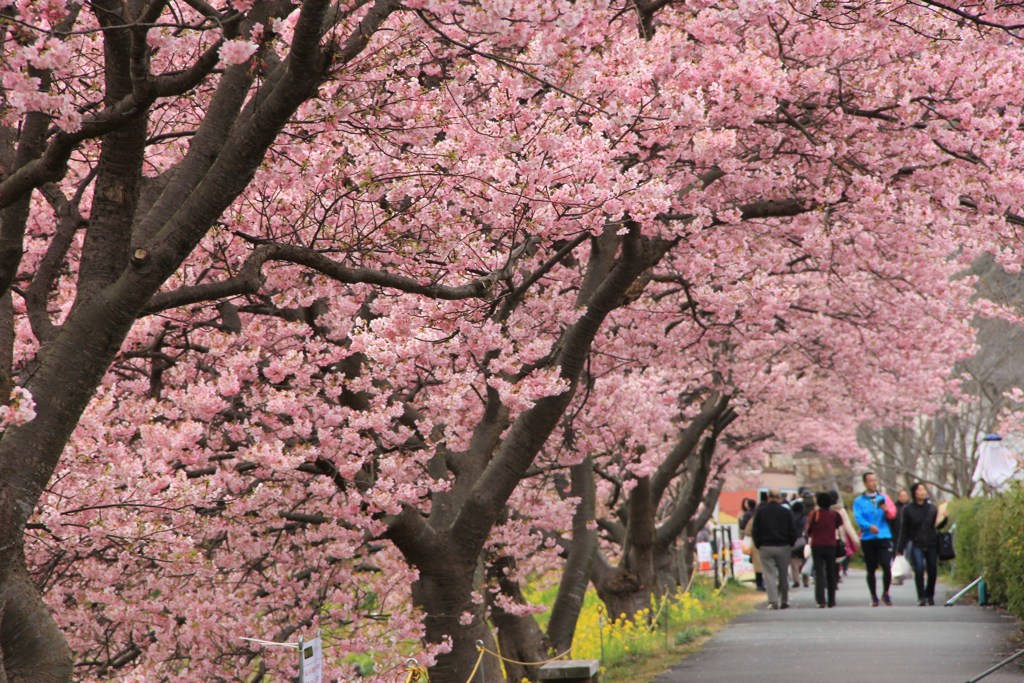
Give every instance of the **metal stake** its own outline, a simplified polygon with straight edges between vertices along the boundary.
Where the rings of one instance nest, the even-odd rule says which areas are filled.
[[[968,680],[967,683],[975,683],[1009,663],[1024,655],[1024,648],[1013,655],[997,664],[976,677]]]
[[[951,606],[960,598],[976,585],[983,581],[983,577],[978,577],[967,586],[951,598],[944,603],[945,606]]]

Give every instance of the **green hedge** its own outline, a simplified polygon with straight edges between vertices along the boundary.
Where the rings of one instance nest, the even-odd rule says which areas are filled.
[[[951,516],[956,525],[954,534],[957,556],[954,563],[953,580],[965,585],[979,576],[985,576],[989,602],[1003,604],[1018,617],[1024,618],[1024,489],[1018,481],[1006,493],[990,498],[975,498],[956,502],[951,508]]]

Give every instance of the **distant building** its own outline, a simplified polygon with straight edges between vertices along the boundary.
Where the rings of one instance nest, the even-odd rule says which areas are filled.
[[[760,502],[766,499],[768,489],[777,488],[788,498],[796,496],[801,488],[808,488],[813,492],[838,489],[848,503],[855,491],[854,483],[855,475],[849,468],[828,462],[816,451],[807,449],[793,454],[774,453],[767,456],[760,471],[740,472],[728,477],[718,500],[718,513],[716,517],[718,524],[736,524],[741,512],[742,500],[747,497]]]

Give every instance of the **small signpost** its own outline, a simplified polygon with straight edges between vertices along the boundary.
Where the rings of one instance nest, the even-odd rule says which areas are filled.
[[[322,683],[323,675],[323,664],[322,643],[320,629],[315,638],[305,642],[300,635],[298,643],[288,642],[277,642],[245,637],[240,638],[263,646],[278,646],[298,649],[299,657],[298,679],[299,683]]]
[[[319,629],[314,639],[306,642],[300,637],[298,643],[298,647],[300,655],[300,683],[322,683],[323,664],[322,645]]]
[[[696,545],[699,571],[708,571],[712,570],[713,555],[711,543],[707,542],[698,542]]]

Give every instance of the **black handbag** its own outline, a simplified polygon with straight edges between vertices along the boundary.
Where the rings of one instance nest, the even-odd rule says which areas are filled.
[[[953,536],[951,532],[937,532],[938,560],[945,561],[955,559],[956,555],[955,550]]]

